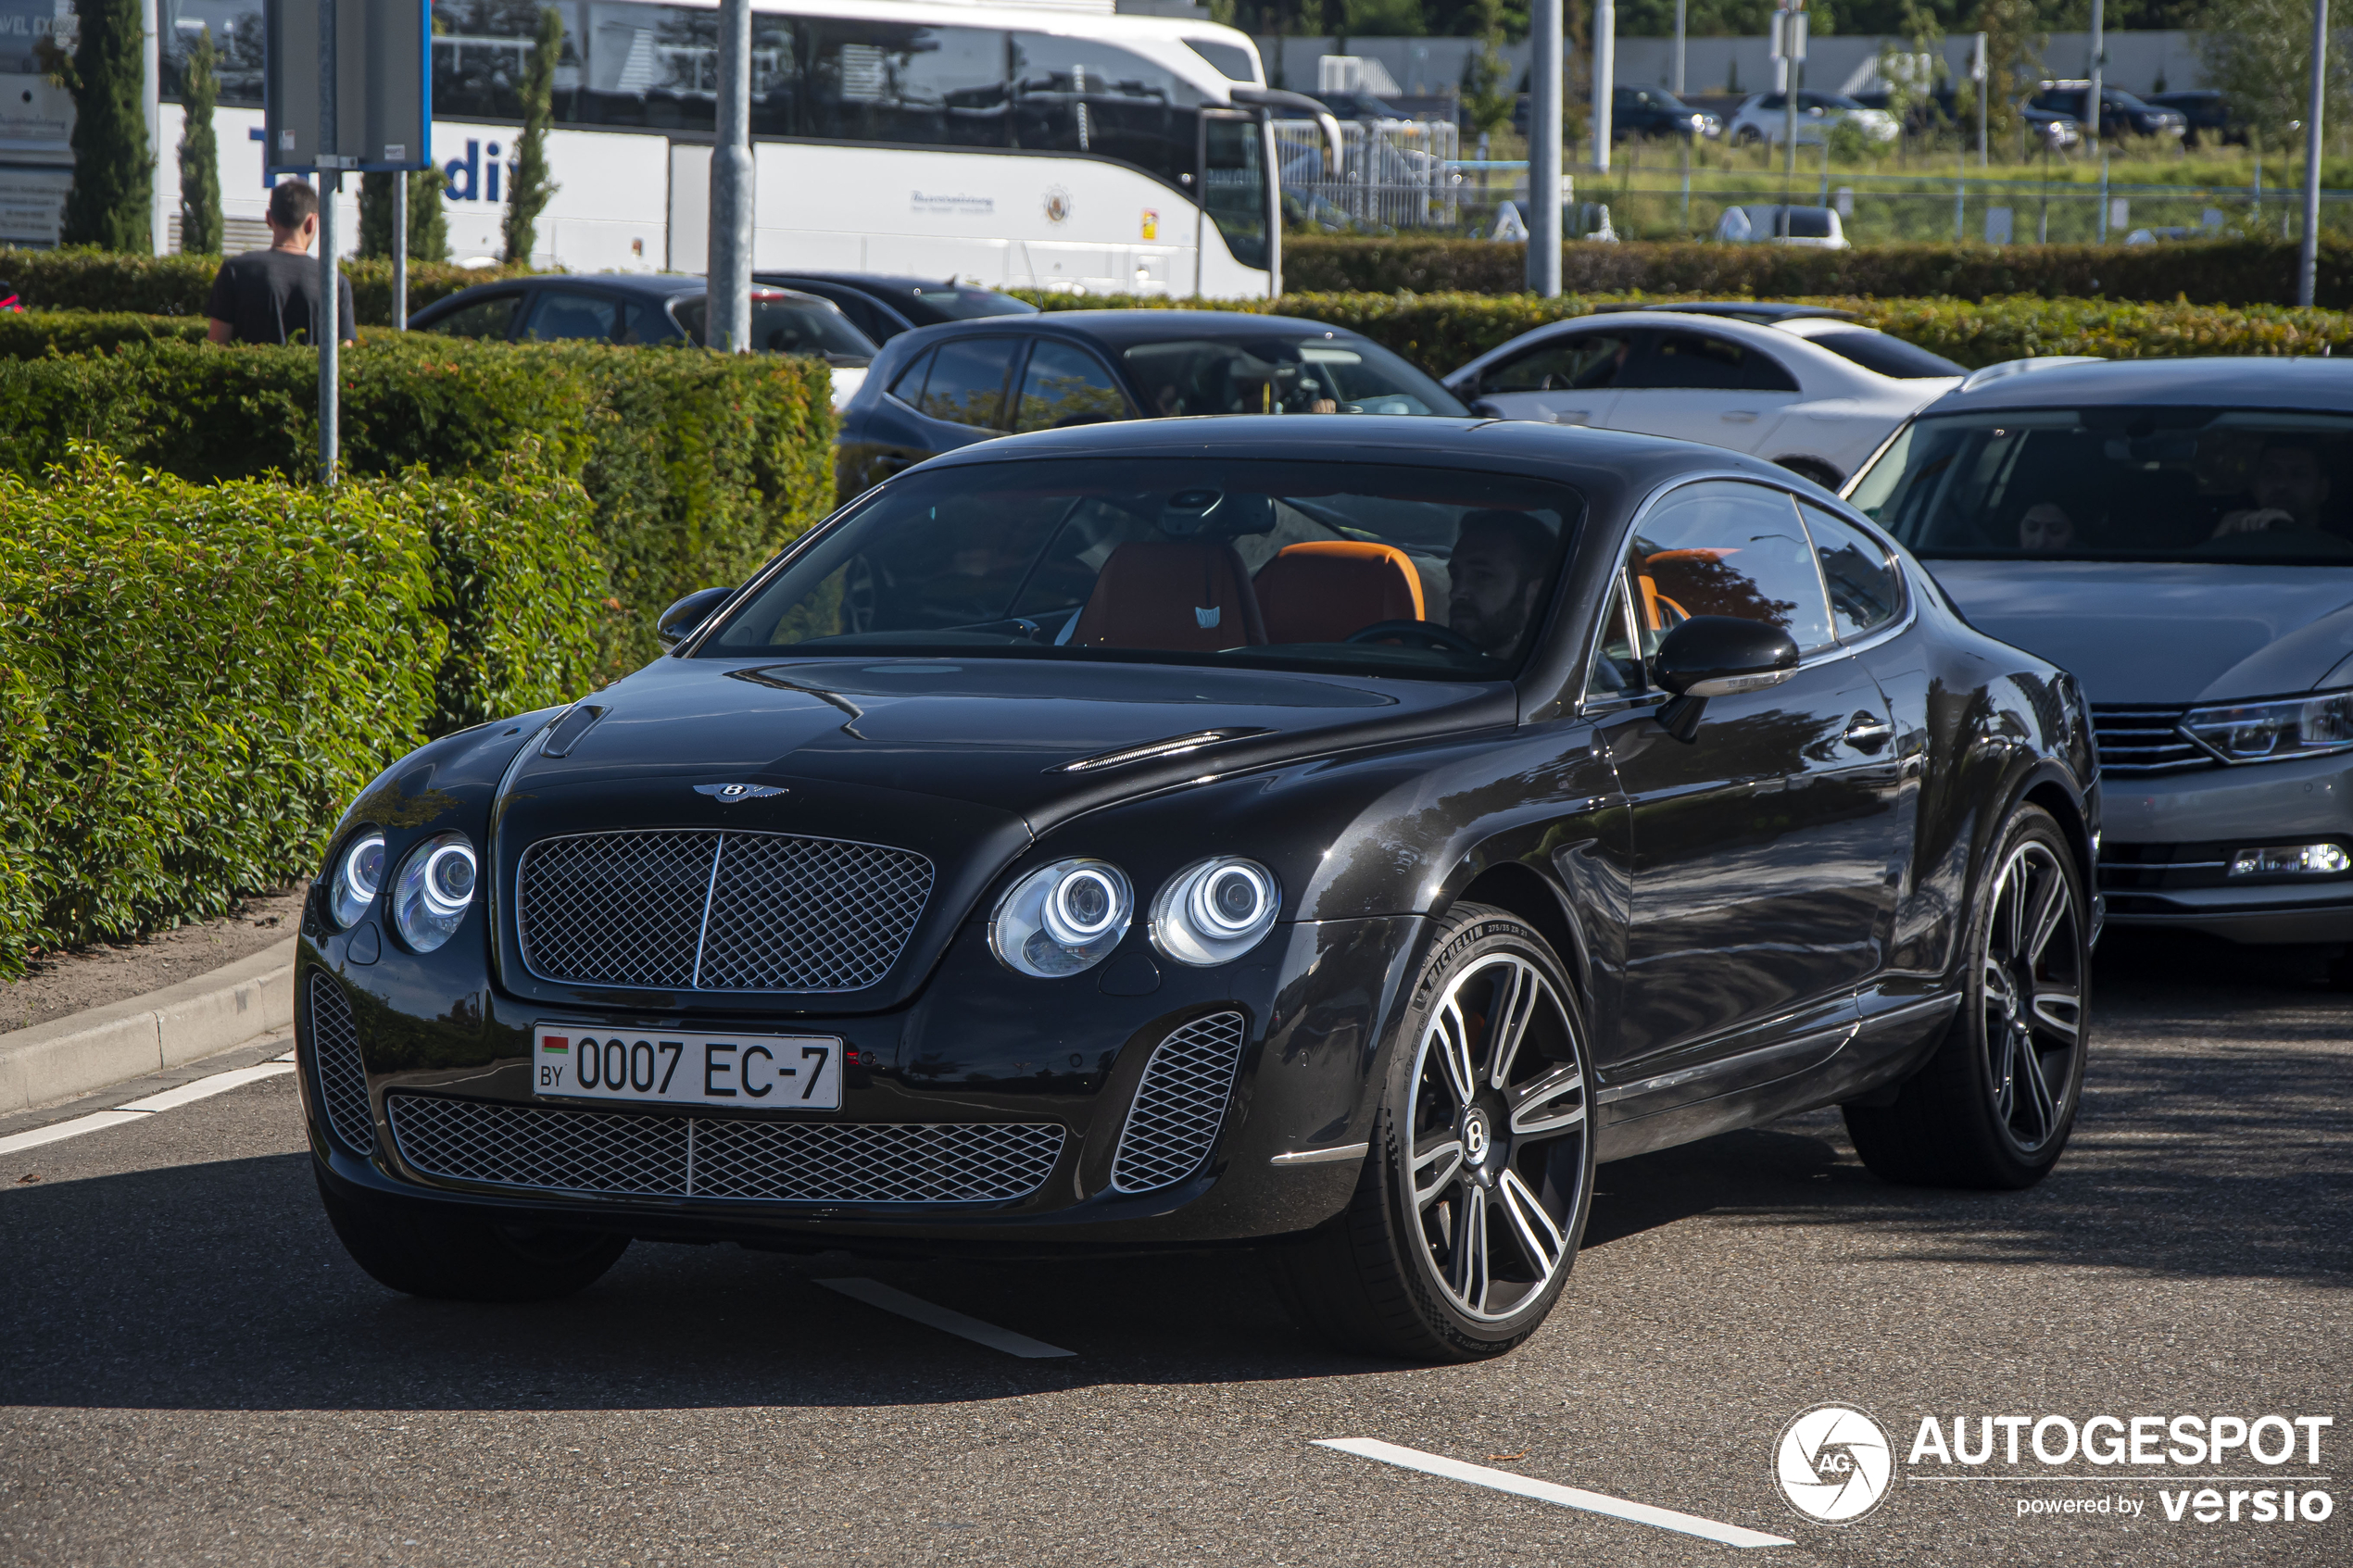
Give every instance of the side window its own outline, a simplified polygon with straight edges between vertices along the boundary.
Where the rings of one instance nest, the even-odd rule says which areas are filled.
[[[1596,332],[1572,335],[1538,347],[1481,375],[1481,392],[1527,392],[1564,390],[1595,390],[1613,386],[1634,357],[1638,345],[1634,336]]]
[[[1801,500],[1799,506],[1824,577],[1835,634],[1843,640],[1862,636],[1897,618],[1905,606],[1902,574],[1882,547],[1864,532],[1833,514]]]
[[[804,24],[807,67],[799,82],[805,104],[796,133],[833,139],[1000,148],[1009,142],[1006,34],[992,29],[924,26],[884,21],[812,19]],[[914,198],[918,214],[925,210],[921,194]]]
[[[675,320],[686,336],[698,345],[707,346],[708,298],[693,298],[673,306]]]
[[[1698,332],[1666,332],[1658,334],[1649,354],[1636,366],[1632,377],[1619,384],[1650,389],[1688,389],[1795,392],[1798,387],[1783,368],[1765,355],[1730,339]]]
[[[619,341],[625,344],[639,345],[671,341],[680,335],[680,331],[664,313],[662,306],[652,301],[632,301],[625,304],[623,322]]]
[[[1034,345],[1025,373],[1015,423],[1017,433],[1129,418],[1128,404],[1109,373],[1092,356],[1074,346],[1042,340]]]
[[[615,336],[620,309],[617,301],[568,289],[541,289],[525,323],[523,336],[534,341],[575,340],[585,339],[610,342]]]
[[[1644,662],[1646,652],[1655,647],[1655,637],[1649,639],[1649,649],[1629,621],[1625,583],[1620,582],[1587,681],[1586,700],[1602,701],[1642,693],[1648,688]]]
[[[1013,36],[1015,144],[1026,149],[1083,153],[1126,161],[1170,183],[1190,189],[1193,183],[1200,92],[1164,68],[1127,51],[1090,40],[1017,31]]]
[[[1714,481],[1685,486],[1664,497],[1637,527],[1629,567],[1635,573],[1650,636],[1655,636],[1688,616],[1722,615],[1762,621],[1786,630],[1803,653],[1820,649],[1833,641],[1821,578],[1810,542],[1791,498],[1785,493],[1736,482]]]
[[[912,408],[920,408],[923,392],[933,355],[929,350],[916,355],[909,365],[900,372],[888,388],[888,395]]]
[[[510,334],[518,295],[510,294],[478,300],[432,324],[428,330],[435,333],[456,337],[504,340]]]
[[[952,341],[934,351],[933,365],[917,408],[931,418],[985,429],[1001,429],[1005,384],[1016,339],[1005,336]]]

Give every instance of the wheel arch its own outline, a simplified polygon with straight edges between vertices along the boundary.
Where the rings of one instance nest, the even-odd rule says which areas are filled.
[[[2046,771],[2029,781],[2020,795],[2018,804],[2034,804],[2048,812],[2057,822],[2067,839],[2089,897],[2097,896],[2096,859],[2083,806],[2070,787],[2053,773]]]
[[[1548,878],[1516,859],[1492,864],[1478,872],[1448,901],[1447,909],[1466,902],[1493,907],[1516,917],[1534,928],[1552,948],[1577,992],[1578,1004],[1589,1013],[1592,998],[1589,958],[1584,935],[1564,895]]]

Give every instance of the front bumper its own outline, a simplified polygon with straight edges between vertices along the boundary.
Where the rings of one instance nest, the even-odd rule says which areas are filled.
[[[2242,848],[2328,841],[2353,848],[2353,756],[2339,755],[2296,761],[2214,767],[2154,777],[2108,771],[2103,776],[2105,831],[2099,875],[2111,925],[2190,930],[2248,944],[2353,942],[2353,874],[2237,877],[2227,873],[2232,858]]]
[[[659,1107],[595,1108],[590,1116],[628,1119],[610,1145],[637,1148],[662,1136],[708,1149],[784,1139],[804,1159],[812,1138],[866,1174],[913,1140],[892,1132],[1018,1135],[1054,1134],[1013,1196],[912,1201],[773,1200],[692,1181],[665,1191],[581,1190],[577,1173],[598,1162],[573,1157],[519,1180],[475,1180],[420,1143],[420,1108],[465,1120],[493,1139],[548,1127],[551,1114],[583,1126],[579,1105],[550,1106],[531,1095],[531,1029],[556,1011],[501,994],[474,955],[450,963],[390,951],[372,966],[349,963],[346,938],[309,931],[296,977],[300,1076],[312,1146],[325,1179],[347,1196],[422,1198],[475,1209],[504,1220],[609,1229],[651,1239],[721,1240],[790,1249],[1061,1251],[1190,1247],[1296,1233],[1322,1223],[1348,1202],[1363,1158],[1279,1159],[1349,1149],[1367,1138],[1378,1052],[1424,922],[1402,917],[1284,926],[1249,958],[1205,972],[1158,960],[1159,983],[1141,994],[1142,932],[1101,967],[1063,982],[1011,975],[988,954],[982,927],[966,927],[912,1004],[875,1015],[697,1016],[564,1009],[560,1018],[584,1031],[735,1031],[838,1035],[854,1054],[839,1111],[776,1116]],[[1120,1190],[1113,1163],[1155,1047],[1189,1023],[1227,1013],[1242,1019],[1239,1065],[1206,1156],[1189,1173],[1148,1191]],[[348,1005],[348,1022],[328,1014],[326,1073],[312,986],[332,987]],[[327,1095],[345,1039],[358,1051],[357,1071],[342,1081],[339,1123]]]

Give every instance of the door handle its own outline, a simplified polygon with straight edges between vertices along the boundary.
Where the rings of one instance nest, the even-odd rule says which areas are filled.
[[[1841,738],[1848,745],[1862,750],[1875,750],[1892,738],[1894,731],[1889,723],[1874,715],[1865,712],[1856,712]]]
[[[1559,424],[1582,426],[1590,424],[1590,411],[1583,409],[1557,409],[1551,412],[1551,421]]]
[[[1721,414],[1721,419],[1728,422],[1755,422],[1759,416],[1755,411],[1746,410],[1728,410]]]

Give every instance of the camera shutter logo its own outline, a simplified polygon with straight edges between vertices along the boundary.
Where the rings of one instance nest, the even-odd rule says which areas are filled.
[[[1776,1452],[1776,1478],[1785,1499],[1796,1512],[1816,1522],[1841,1524],[1857,1520],[1876,1509],[1891,1489],[1895,1476],[1892,1447],[1883,1430],[1869,1415],[1850,1407],[1828,1403],[1800,1413],[1783,1429]]]

